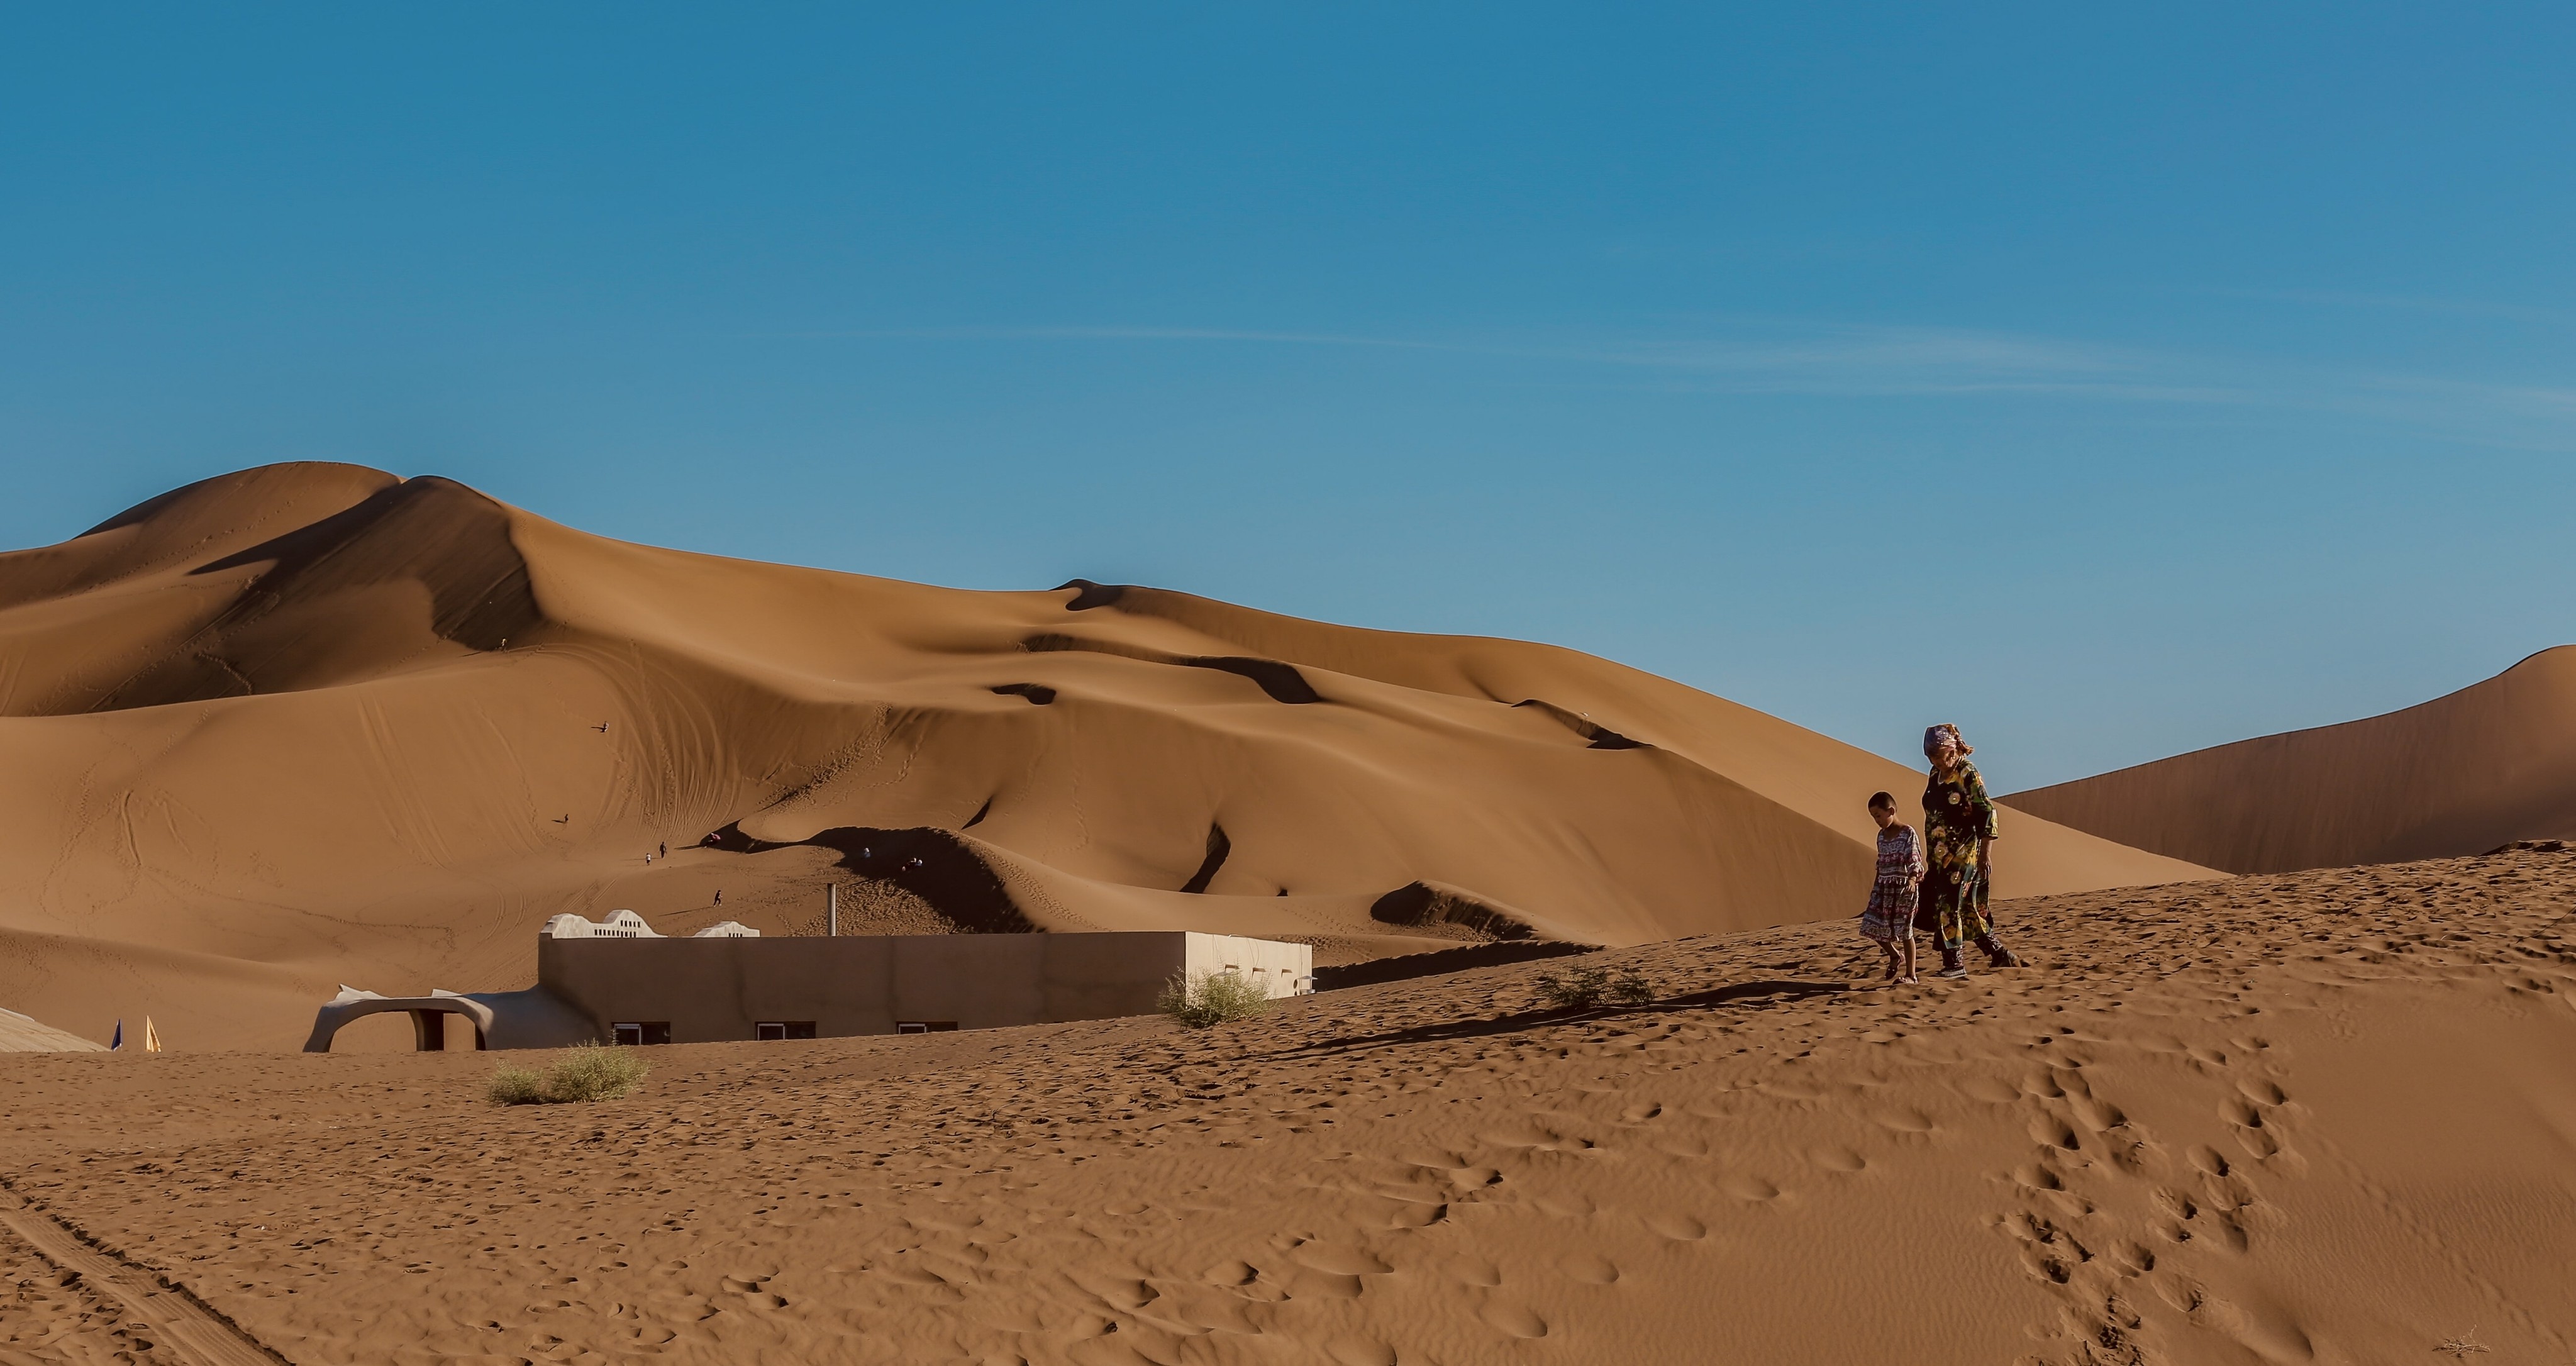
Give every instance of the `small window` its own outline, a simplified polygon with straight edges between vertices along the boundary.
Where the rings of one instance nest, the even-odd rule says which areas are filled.
[[[897,1024],[897,1033],[902,1034],[916,1034],[954,1031],[959,1027],[956,1021],[904,1021]]]
[[[816,1021],[784,1021],[780,1022],[759,1022],[755,1024],[755,1039],[762,1041],[793,1040],[810,1040],[816,1038]]]
[[[617,1022],[612,1025],[612,1036],[615,1043],[629,1046],[652,1045],[668,1045],[671,1041],[671,1027],[669,1021],[646,1021],[642,1022]]]

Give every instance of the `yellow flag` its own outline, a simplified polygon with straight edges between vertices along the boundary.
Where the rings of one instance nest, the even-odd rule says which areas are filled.
[[[151,1018],[147,1015],[145,1023],[142,1045],[143,1052],[156,1053],[163,1051],[161,1042]]]

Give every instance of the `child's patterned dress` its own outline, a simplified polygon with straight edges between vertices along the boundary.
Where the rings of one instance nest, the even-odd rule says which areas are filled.
[[[1869,901],[1860,923],[1861,932],[1872,940],[1899,944],[1911,938],[1917,905],[1917,885],[1925,867],[1921,838],[1913,828],[1897,823],[1882,831],[1878,837],[1875,880]]]

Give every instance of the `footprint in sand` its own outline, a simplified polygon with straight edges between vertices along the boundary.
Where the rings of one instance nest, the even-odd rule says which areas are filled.
[[[1565,1259],[1561,1266],[1568,1277],[1580,1282],[1597,1285],[1609,1285],[1617,1283],[1621,1278],[1621,1270],[1615,1263],[1606,1257],[1590,1253],[1577,1253]]]
[[[1388,1219],[1388,1228],[1399,1230],[1416,1230],[1429,1227],[1445,1222],[1449,1216],[1449,1207],[1446,1203],[1428,1204],[1405,1203]]]
[[[1328,1355],[1339,1366],[1397,1366],[1399,1358],[1392,1346],[1369,1339],[1343,1338],[1331,1342],[1327,1348]]]
[[[2264,1362],[2301,1362],[2314,1359],[2314,1342],[2295,1321],[2258,1316],[2234,1303],[2203,1293],[2199,1304],[2189,1312],[2189,1319],[2197,1326],[2231,1338]]]
[[[1524,1305],[1506,1299],[1491,1299],[1479,1308],[1479,1316],[1484,1322],[1513,1336],[1525,1339],[1544,1338],[1550,1329],[1544,1319]]]
[[[2067,1180],[2046,1162],[2027,1162],[2012,1171],[2012,1180],[2027,1191],[2063,1191]]]
[[[2258,1079],[2245,1079],[2238,1082],[2238,1089],[2250,1102],[2263,1107],[2277,1107],[2286,1103],[2289,1097],[2283,1089],[2270,1081]]]
[[[2066,1093],[2059,1080],[2058,1074],[2051,1070],[2042,1070],[2026,1074],[2020,1085],[2020,1095],[2045,1099],[2062,1099]]]
[[[1936,1128],[1934,1121],[1919,1110],[1906,1109],[1893,1111],[1881,1111],[1871,1115],[1872,1122],[1880,1127],[1899,1134],[1912,1135],[1928,1134]]]
[[[2072,1127],[2050,1115],[2042,1114],[2033,1117],[2029,1130],[2032,1139],[2041,1145],[2069,1152],[2081,1151],[2081,1140]]]
[[[1856,1151],[1846,1147],[1828,1146],[1811,1151],[1807,1157],[1813,1164],[1826,1170],[1844,1173],[1854,1173],[1864,1170],[1868,1165],[1866,1158]]]
[[[1290,1254],[1292,1260],[1310,1269],[1337,1275],[1386,1275],[1395,1271],[1392,1266],[1364,1249],[1348,1245],[1309,1242],[1297,1247]]]
[[[1593,1214],[1599,1208],[1590,1198],[1577,1192],[1557,1192],[1537,1197],[1533,1202],[1542,1212],[1559,1218],[1581,1218]]]
[[[2070,1099],[2069,1107],[2078,1122],[2097,1134],[2120,1128],[2128,1123],[2127,1116],[2119,1107],[2087,1095]]]
[[[1663,1237],[1676,1242],[1694,1242],[1704,1239],[1709,1231],[1706,1224],[1697,1218],[1673,1212],[1658,1212],[1648,1216],[1644,1221],[1648,1227]]]
[[[2150,1199],[2165,1220],[2160,1230],[2168,1240],[2178,1243],[2189,1242],[2196,1237],[2201,1211],[2197,1202],[2180,1192],[2169,1189],[2158,1189]]]
[[[1463,1285],[1488,1288],[1499,1286],[1502,1282],[1501,1272],[1495,1264],[1480,1258],[1465,1257],[1448,1264],[1445,1273]]]
[[[1969,1079],[1958,1088],[1961,1092],[1974,1099],[1991,1103],[2006,1104],[2019,1102],[2024,1094],[2016,1087],[1998,1078],[1987,1076],[1978,1076]]]
[[[2241,1100],[2231,1102],[2224,1108],[2225,1116],[2235,1128],[2238,1142],[2252,1157],[2259,1161],[2276,1156],[2281,1150],[2281,1142],[2266,1126],[2263,1114],[2256,1106]]]
[[[1768,1180],[1747,1174],[1730,1174],[1720,1179],[1718,1184],[1722,1190],[1738,1199],[1750,1202],[1767,1202],[1777,1199],[1782,1193],[1782,1189]]]

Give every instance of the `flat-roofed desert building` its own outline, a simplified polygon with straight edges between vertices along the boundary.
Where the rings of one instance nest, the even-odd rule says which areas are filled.
[[[765,938],[731,921],[683,939],[659,936],[633,911],[619,910],[599,922],[558,914],[540,931],[537,986],[529,991],[393,998],[348,989],[321,1010],[307,1051],[325,1051],[338,1027],[367,1013],[412,1012],[421,1048],[443,1047],[436,1014],[457,1012],[474,1020],[478,1048],[547,1047],[592,1040],[636,1044],[815,1038],[987,1028],[1147,1014],[1171,980],[1233,971],[1280,998],[1313,990],[1312,948],[1303,944],[1181,931]]]

